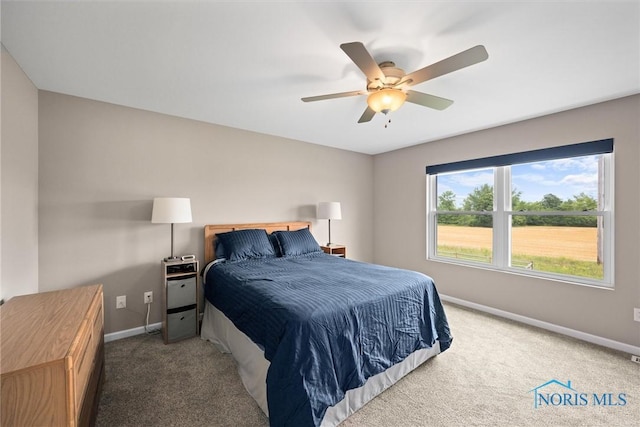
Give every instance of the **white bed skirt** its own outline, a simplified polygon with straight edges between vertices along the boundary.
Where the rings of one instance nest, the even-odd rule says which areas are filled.
[[[262,350],[242,332],[236,328],[226,316],[205,299],[205,308],[203,321],[201,329],[201,338],[212,342],[220,351],[232,354],[237,363],[239,373],[244,386],[260,407],[264,413],[268,416],[266,389],[266,377],[270,362],[264,358]],[[333,406],[327,409],[321,425],[325,427],[336,426],[372,399],[430,358],[440,353],[439,342],[431,348],[418,350],[410,355],[403,361],[368,379],[364,385],[358,388],[347,391],[344,399]]]

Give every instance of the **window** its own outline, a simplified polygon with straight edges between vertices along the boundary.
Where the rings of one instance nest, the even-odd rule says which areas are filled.
[[[597,286],[613,286],[613,139],[592,142],[427,167],[427,255],[429,259],[494,269]]]

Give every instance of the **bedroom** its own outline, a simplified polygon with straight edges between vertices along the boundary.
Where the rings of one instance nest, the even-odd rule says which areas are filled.
[[[633,308],[640,306],[638,223],[640,213],[638,128],[639,102],[637,91],[603,102],[389,152],[372,155],[323,146],[66,95],[63,90],[49,91],[36,87],[5,48],[2,53],[2,298],[102,282],[105,287],[105,333],[111,334],[143,326],[145,310],[141,294],[149,289],[160,296],[161,274],[158,264],[168,251],[168,228],[150,223],[152,197],[178,195],[192,198],[193,224],[176,225],[176,252],[202,255],[204,224],[305,219],[314,221],[313,230],[319,242],[326,238],[326,222],[314,220],[316,203],[325,200],[341,200],[344,218],[331,224],[335,240],[348,245],[350,258],[424,271],[436,278],[441,294],[578,332],[630,350],[640,348],[640,332],[632,317]],[[515,139],[523,148],[531,149],[599,139],[616,138],[616,193],[620,195],[616,212],[616,286],[614,291],[559,283],[425,261],[424,165],[459,160],[459,152],[468,157],[483,157],[512,151]],[[352,114],[336,105],[337,114],[320,120],[325,128],[341,121],[355,122],[362,108],[358,104]],[[333,68],[340,70],[346,65],[338,46],[342,39],[330,45],[336,52]],[[115,311],[115,296],[128,295],[128,309]],[[315,86],[320,94],[331,90],[332,79]],[[153,306],[152,324],[160,320],[160,306]],[[400,114],[392,126],[400,126]]]

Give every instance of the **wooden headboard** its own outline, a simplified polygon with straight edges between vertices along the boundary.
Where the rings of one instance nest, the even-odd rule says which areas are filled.
[[[259,223],[235,224],[211,225],[205,225],[204,230],[204,266],[215,259],[215,246],[216,234],[221,233],[245,229],[263,229],[270,233],[274,231],[293,231],[305,228],[311,229],[311,222],[307,221],[295,221],[291,222]]]

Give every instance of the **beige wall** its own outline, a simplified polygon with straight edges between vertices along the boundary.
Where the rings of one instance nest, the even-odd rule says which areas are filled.
[[[638,121],[640,114],[640,94],[617,100],[412,147],[374,156],[374,262],[422,271],[434,278],[440,292],[450,296],[635,346],[640,346],[640,323],[633,322],[633,307],[640,307],[640,167],[640,132]],[[615,290],[608,290],[430,261],[426,261],[426,194],[425,165],[450,162],[601,139],[615,138]]]
[[[160,321],[161,281],[160,260],[170,253],[170,225],[150,223],[153,197],[191,197],[193,224],[175,224],[175,254],[192,253],[203,259],[203,224],[220,223],[313,220],[313,233],[321,244],[327,239],[327,221],[315,221],[315,205],[322,200],[342,202],[343,220],[332,222],[332,239],[347,245],[350,258],[372,261],[373,160],[371,156],[143,111],[42,91],[39,99],[40,219],[40,291],[70,287],[98,282],[103,283],[105,295],[105,325],[107,333],[143,326],[146,307],[142,302],[143,291],[152,290],[157,303],[152,306],[151,323]],[[127,309],[115,310],[115,298],[127,294]]]
[[[0,232],[1,236],[0,277],[0,298],[8,299],[13,296],[38,292],[38,286],[38,91],[4,47],[1,47],[1,152],[0,156],[1,208]]]

